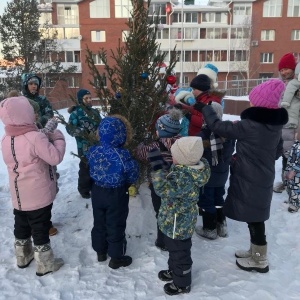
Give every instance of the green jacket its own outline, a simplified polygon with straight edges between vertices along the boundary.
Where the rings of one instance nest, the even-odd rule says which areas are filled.
[[[152,180],[155,191],[161,198],[161,205],[158,216],[158,224],[159,228],[164,234],[173,239],[180,240],[184,240],[190,238],[193,234],[197,220],[198,210],[197,203],[199,199],[199,195],[200,187],[206,184],[210,176],[210,168],[206,159],[202,158],[201,161],[204,165],[204,167],[196,166],[172,165],[169,172],[161,169],[152,173]]]

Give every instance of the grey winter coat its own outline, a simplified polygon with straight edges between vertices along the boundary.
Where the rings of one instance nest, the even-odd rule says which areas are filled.
[[[237,140],[236,147],[236,157],[231,166],[230,184],[224,207],[224,212],[226,216],[237,221],[250,222],[261,222],[269,219],[273,188],[273,184],[275,176],[275,160],[279,158],[282,152],[282,147],[281,132],[283,125],[287,123],[288,119],[287,111],[283,108],[275,109],[270,109],[259,107],[251,107],[245,110],[241,114],[241,121],[236,122],[226,121],[220,121],[212,107],[206,106],[202,111],[205,121],[212,131],[225,138]]]

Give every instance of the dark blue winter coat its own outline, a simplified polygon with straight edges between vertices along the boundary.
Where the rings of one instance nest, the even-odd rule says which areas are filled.
[[[229,166],[231,161],[235,146],[235,140],[227,139],[223,139],[223,146],[222,153],[220,157],[218,157],[218,164],[215,166],[212,165],[212,154],[210,144],[210,140],[211,130],[206,126],[204,126],[201,131],[198,135],[202,138],[204,147],[204,151],[203,156],[208,162],[210,166],[211,171],[211,175],[208,181],[205,186],[212,187],[220,187],[225,186],[226,182],[228,178],[229,170]]]
[[[228,192],[223,209],[225,215],[230,218],[238,221],[249,222],[262,222],[267,220],[270,215],[270,209],[273,191],[273,184],[275,176],[275,160],[280,157],[282,147],[281,132],[283,125],[287,123],[288,119],[287,111],[283,108],[275,109],[271,109],[259,107],[252,107],[248,108],[241,113],[241,121],[236,122],[226,121],[221,121],[211,106],[207,105],[202,111],[205,120],[210,129],[215,133],[225,138],[237,140],[236,147],[236,159],[232,165]]]
[[[90,176],[99,187],[112,188],[120,187],[124,185],[130,185],[138,179],[139,173],[138,163],[132,158],[128,150],[122,147],[126,143],[127,131],[123,118],[122,121],[117,117],[110,116],[103,119],[99,125],[98,132],[100,139],[100,144],[90,147],[87,153],[87,157],[90,168]]]

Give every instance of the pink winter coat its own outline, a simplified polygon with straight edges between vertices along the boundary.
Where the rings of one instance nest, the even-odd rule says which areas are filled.
[[[65,150],[65,140],[61,131],[55,130],[53,134],[48,134],[49,138],[43,133],[38,131],[38,129],[34,123],[35,119],[34,111],[28,100],[24,96],[14,97],[3,100],[0,104],[0,118],[3,122],[5,126],[5,134],[2,140],[2,152],[3,158],[8,170],[10,189],[12,199],[13,207],[18,210],[29,211],[36,210],[50,205],[54,200],[56,193],[56,173],[53,167],[61,162],[64,156]]]

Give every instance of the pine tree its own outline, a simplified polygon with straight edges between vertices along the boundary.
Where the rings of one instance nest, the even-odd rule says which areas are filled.
[[[162,113],[168,100],[168,96],[166,92],[166,77],[170,75],[177,61],[177,57],[174,50],[170,53],[174,53],[170,59],[169,65],[166,69],[166,76],[162,78],[159,73],[160,66],[164,61],[166,54],[161,51],[156,39],[159,21],[159,17],[155,18],[154,22],[149,23],[148,16],[148,9],[150,5],[150,0],[146,3],[142,0],[132,0],[133,9],[131,13],[131,17],[128,21],[129,32],[124,45],[121,45],[120,41],[117,49],[108,53],[106,50],[102,49],[97,53],[103,62],[110,88],[107,88],[104,78],[95,65],[93,59],[93,53],[88,48],[86,61],[88,64],[92,77],[97,79],[96,84],[90,80],[90,84],[93,85],[102,105],[108,114],[120,114],[128,119],[132,126],[133,130],[133,140],[129,146],[129,150],[133,151],[138,144],[142,142],[152,141],[154,138],[155,129],[153,125],[158,115]],[[114,65],[110,66],[107,61],[108,54],[113,59]],[[145,168],[142,166],[141,178],[143,178]]]

